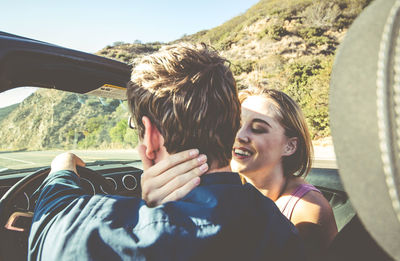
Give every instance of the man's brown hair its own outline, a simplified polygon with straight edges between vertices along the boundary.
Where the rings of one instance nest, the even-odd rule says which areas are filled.
[[[166,47],[154,54],[144,57],[140,63],[133,70],[131,80],[128,84],[127,93],[128,102],[130,110],[139,132],[140,137],[144,137],[144,126],[141,118],[146,115],[158,129],[164,138],[164,144],[169,154],[192,148],[197,148],[208,157],[209,166],[214,163],[217,168],[229,165],[233,143],[240,124],[240,106],[235,81],[226,60],[204,44],[196,46],[185,44],[179,44]]]

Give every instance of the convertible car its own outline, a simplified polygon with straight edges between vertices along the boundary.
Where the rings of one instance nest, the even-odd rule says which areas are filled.
[[[24,101],[16,105],[0,109],[0,199],[0,261],[11,260],[26,260],[27,250],[27,241],[37,195],[36,190],[49,172],[49,165],[54,156],[66,150],[74,151],[86,161],[86,167],[77,169],[83,185],[89,193],[116,194],[140,197],[141,193],[140,185],[141,165],[137,155],[123,137],[134,137],[126,133],[128,115],[125,99],[125,86],[130,78],[131,65],[114,60],[7,33],[0,31],[0,101],[11,95],[23,95],[28,91],[19,87],[38,87]],[[398,225],[392,228],[395,233],[383,234],[378,231],[385,226],[387,214],[373,213],[373,207],[380,211],[382,206],[371,206],[367,209],[368,201],[379,204],[379,199],[386,200],[388,194],[396,192],[397,177],[390,193],[388,189],[374,193],[364,193],[363,177],[356,174],[369,169],[368,175],[375,177],[368,180],[369,184],[383,177],[390,178],[383,169],[373,169],[365,151],[380,150],[373,147],[364,148],[362,152],[355,152],[361,137],[348,136],[351,131],[361,131],[364,137],[369,132],[354,124],[364,125],[374,119],[348,118],[348,113],[357,110],[352,104],[351,97],[358,97],[356,93],[349,92],[344,86],[358,81],[357,77],[349,76],[349,69],[338,68],[337,63],[333,73],[332,86],[337,88],[332,91],[331,107],[333,138],[340,168],[314,167],[306,179],[323,192],[333,209],[339,232],[324,260],[400,260],[399,245]],[[364,43],[356,33],[369,24],[377,24],[369,35],[374,39],[386,30],[394,33],[387,37],[398,36],[399,8],[390,1],[376,1],[356,22],[345,42],[339,53],[338,64],[354,68],[353,61],[357,62],[356,70],[366,65],[361,58],[365,54],[355,55],[352,60],[348,60],[349,40],[357,42],[350,52],[357,52]],[[391,9],[396,8],[393,28],[384,29]],[[367,50],[371,54],[378,53],[378,45]],[[362,193],[373,198],[360,200]],[[48,119],[49,123],[44,124],[36,118]],[[365,77],[374,87],[377,82]],[[376,217],[374,225],[368,216]],[[370,135],[370,140],[375,139],[375,132]],[[384,67],[395,62],[390,59]],[[393,169],[394,176],[398,170],[395,165]],[[376,62],[370,54],[371,63]],[[98,146],[97,150],[90,150],[94,146]],[[358,169],[351,168],[357,163]],[[379,17],[373,21],[370,17]],[[343,97],[341,92],[348,92]],[[100,124],[108,127],[99,128]],[[337,111],[335,106],[343,109]],[[93,140],[100,141],[96,145]]]

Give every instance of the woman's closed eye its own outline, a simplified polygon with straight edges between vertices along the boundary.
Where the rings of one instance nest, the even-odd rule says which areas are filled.
[[[252,124],[251,127],[251,131],[254,133],[258,134],[263,133],[267,133],[268,131],[269,130],[265,127],[260,125],[261,124],[256,123],[254,124]]]

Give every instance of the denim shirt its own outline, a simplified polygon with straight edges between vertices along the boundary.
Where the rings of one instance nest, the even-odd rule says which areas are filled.
[[[228,172],[203,175],[201,184],[180,201],[173,201],[153,208],[147,207],[144,201],[138,198],[110,195],[86,195],[76,174],[70,171],[59,171],[49,175],[40,187],[40,194],[37,202],[29,237],[28,260],[275,260],[305,260],[303,248],[295,228],[281,213],[274,203],[249,184],[242,185],[238,174]]]

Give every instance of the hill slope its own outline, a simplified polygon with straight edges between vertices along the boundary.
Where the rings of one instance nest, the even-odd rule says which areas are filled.
[[[232,62],[232,68],[240,89],[255,86],[282,90],[288,94],[300,104],[307,119],[312,135],[314,139],[330,135],[328,108],[329,79],[336,49],[345,35],[349,26],[356,17],[372,0],[262,0],[242,14],[213,29],[187,36],[177,41],[206,42],[216,47],[227,58]]]
[[[18,104],[14,104],[9,106],[1,108],[0,109],[0,123],[3,119],[7,118],[7,117],[14,109],[18,107]]]
[[[126,104],[116,100],[106,99],[47,89],[39,89],[16,107],[0,124],[0,149],[5,150],[19,150],[23,149],[38,150],[52,148],[62,148],[62,149],[103,147],[107,149],[110,145],[120,147],[127,145],[133,146],[137,140],[132,132],[128,132],[126,122],[128,115]],[[121,123],[124,128],[120,128]]]
[[[330,135],[328,108],[329,79],[336,49],[352,21],[371,0],[262,0],[242,14],[217,27],[178,39],[172,43],[185,41],[194,43],[203,42],[210,44],[231,62],[231,66],[240,89],[255,86],[262,88],[273,88],[285,91],[299,103],[307,119],[313,138],[316,139]],[[126,124],[127,111],[126,106],[118,101],[104,101],[96,98],[68,93],[58,94],[53,90],[42,89],[36,92],[17,106],[3,109],[0,114],[0,149],[10,149],[77,148],[86,148],[114,146],[133,146],[137,139],[133,131],[127,131]],[[130,63],[134,63],[140,57],[158,50],[164,43],[124,43],[118,42],[111,46],[107,46],[96,54]]]
[[[328,108],[329,79],[336,49],[345,35],[349,26],[356,17],[372,0],[262,0],[241,15],[235,17],[219,26],[177,39],[174,43],[185,41],[195,43],[204,42],[211,45],[230,61],[239,89],[255,86],[282,90],[288,94],[300,104],[307,119],[312,136],[316,139],[330,135]],[[127,62],[133,63],[137,57],[152,51],[148,49],[144,51],[136,49],[132,54],[134,44],[122,44],[114,47],[108,47],[97,53],[105,56],[118,58],[118,53],[128,53],[123,60]],[[156,50],[160,47],[160,43],[146,44]]]

